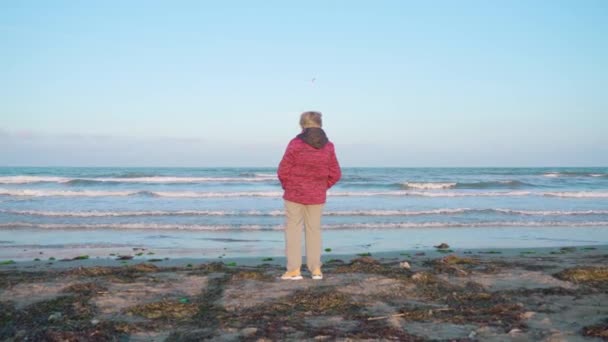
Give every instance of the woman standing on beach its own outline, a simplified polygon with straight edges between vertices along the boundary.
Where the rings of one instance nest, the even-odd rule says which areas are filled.
[[[284,190],[283,196],[286,216],[285,239],[286,246],[287,270],[281,279],[297,280],[302,279],[300,272],[302,260],[301,247],[302,223],[305,228],[307,267],[312,275],[312,279],[319,280],[323,278],[321,270],[321,217],[323,208],[326,201],[326,191],[334,185],[341,178],[341,171],[336,156],[333,143],[329,141],[322,128],[322,116],[320,112],[309,111],[301,114],[300,121],[302,132],[290,141],[278,169],[278,177]]]

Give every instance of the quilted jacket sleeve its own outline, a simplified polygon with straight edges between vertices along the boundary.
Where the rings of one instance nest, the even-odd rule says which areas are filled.
[[[341,169],[335,153],[335,149],[332,143],[331,153],[330,151],[329,169],[329,173],[327,187],[329,189],[339,181],[341,177]]]
[[[278,177],[283,189],[284,189],[290,175],[295,162],[294,159],[294,152],[293,141],[288,144],[288,145],[281,161],[279,165],[277,173]]]

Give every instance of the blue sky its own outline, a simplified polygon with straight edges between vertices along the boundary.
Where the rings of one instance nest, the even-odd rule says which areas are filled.
[[[608,1],[316,1],[296,2],[274,1],[15,1],[0,1],[0,165],[249,166],[276,166],[289,139],[298,133],[298,113],[311,109],[323,111],[326,131],[335,144],[343,166],[556,166],[608,165]]]

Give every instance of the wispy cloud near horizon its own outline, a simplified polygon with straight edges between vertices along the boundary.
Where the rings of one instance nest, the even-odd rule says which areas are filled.
[[[152,136],[148,137],[70,133],[54,133],[17,130],[13,131],[0,128],[0,165],[9,166],[225,166],[248,165],[258,166],[265,161],[267,166],[273,155],[279,154],[278,145],[270,153],[268,146],[256,148],[252,146],[249,156],[236,163],[232,158],[246,146],[235,144],[227,144],[196,137],[178,137]]]
[[[72,133],[65,132],[57,134],[24,130],[10,130],[0,128],[0,166],[167,166],[200,167],[245,166],[277,166],[288,141],[278,141],[270,143],[231,141],[229,136],[223,141],[194,137],[151,137]],[[515,166],[608,166],[608,146],[598,145],[592,142],[573,145],[568,148],[558,147],[546,143],[530,152],[508,144],[484,146],[471,141],[468,145],[454,144],[439,148],[426,144],[406,145],[368,142],[344,143],[336,141],[336,148],[342,166],[369,166],[373,167],[396,166],[414,167]],[[606,156],[602,160],[597,155]]]

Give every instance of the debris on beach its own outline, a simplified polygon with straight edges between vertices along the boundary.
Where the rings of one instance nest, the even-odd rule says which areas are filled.
[[[134,258],[134,256],[130,255],[118,255],[116,259],[117,260],[130,260]]]
[[[498,259],[483,255],[467,256],[450,255],[402,260],[359,257],[347,262],[336,260],[324,262],[325,279],[319,282],[309,280],[286,282],[278,279],[284,267],[266,263],[253,267],[220,262],[162,267],[148,263],[108,267],[97,266],[25,271],[6,267],[0,273],[0,340],[135,340],[143,338],[165,340],[402,340],[413,341],[436,340],[534,340],[541,336],[561,336],[565,339],[592,337],[606,339],[608,324],[608,307],[597,304],[608,300],[608,272],[604,257],[581,251],[577,258],[561,254],[545,258],[533,258],[515,255]],[[513,280],[507,287],[493,287],[486,281],[496,269],[506,281]],[[556,273],[554,265],[567,263],[571,266]],[[548,278],[551,282],[538,282]]]
[[[89,258],[89,256],[87,255],[81,255],[71,258],[66,258],[60,259],[60,261],[67,262],[71,261],[84,260],[88,260]]]
[[[151,319],[182,319],[191,317],[198,312],[198,308],[195,304],[181,301],[162,300],[164,301],[140,305],[129,309],[125,312]]]
[[[584,327],[582,332],[583,336],[593,337],[597,337],[601,338],[605,340],[608,340],[608,320],[604,320],[602,323],[593,325],[587,326]]]
[[[243,280],[247,280],[266,281],[266,282],[275,280],[274,279],[274,277],[273,277],[262,270],[243,270],[236,273],[232,276],[232,280],[234,281]]]
[[[608,287],[608,267],[575,267],[566,269],[556,274],[555,273],[555,277],[561,280],[571,281],[575,283],[594,284],[598,285],[602,284]]]
[[[471,258],[467,258],[459,257],[455,255],[449,255],[438,260],[439,263],[444,264],[450,265],[461,264],[470,264],[468,265],[476,264],[479,262]]]

